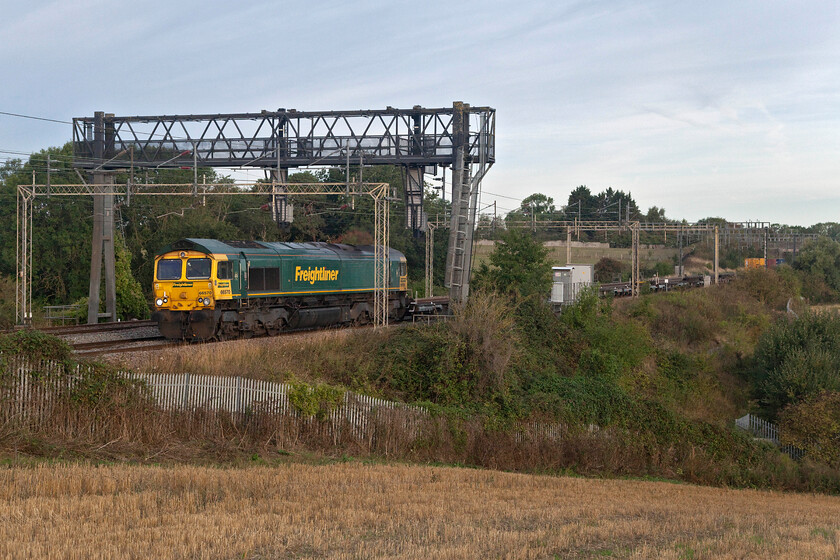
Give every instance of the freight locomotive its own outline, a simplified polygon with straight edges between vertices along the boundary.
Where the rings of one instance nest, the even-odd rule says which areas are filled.
[[[266,334],[272,335],[284,330],[352,323],[363,324],[372,320],[374,309],[374,247],[317,242],[297,243],[247,241],[225,241],[189,238],[177,241],[159,251],[155,258],[154,277],[154,311],[151,318],[158,323],[161,334],[169,339],[202,340],[240,338]],[[408,305],[406,258],[401,252],[388,248],[388,311],[391,318],[399,320],[405,315]]]

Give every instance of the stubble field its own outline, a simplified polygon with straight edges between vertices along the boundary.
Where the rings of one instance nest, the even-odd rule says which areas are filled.
[[[422,466],[384,466],[353,462],[322,465],[291,463],[268,467],[237,468],[106,466],[54,466],[0,469],[0,558],[403,558],[407,559],[446,558],[840,558],[840,498],[712,488],[633,480],[594,480]]]

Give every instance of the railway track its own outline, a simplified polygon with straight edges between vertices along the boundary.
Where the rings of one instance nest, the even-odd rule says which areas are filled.
[[[167,340],[161,335],[156,322],[149,320],[116,322],[41,328],[41,331],[61,338],[71,345],[75,353],[80,356],[89,357],[110,354],[159,350],[185,344],[184,342]],[[416,299],[416,314],[411,319],[419,319],[424,322],[433,322],[448,310],[448,298],[443,297]],[[322,330],[308,328],[280,332],[280,335],[293,335]]]
[[[66,336],[90,334],[105,332],[123,331],[149,327],[156,327],[157,325],[154,321],[148,320],[141,320],[137,321],[109,322],[104,323],[75,325],[69,326],[49,327],[38,329],[43,332],[62,337]]]
[[[107,354],[158,350],[178,345],[179,343],[165,340],[161,335],[156,336],[149,336],[128,340],[112,340],[95,342],[77,343],[72,345],[74,350],[77,355],[85,357],[89,357]]]
[[[89,357],[105,354],[139,351],[153,350],[171,346],[172,342],[166,341],[160,333],[155,322],[147,320],[53,327],[44,328],[40,330],[64,340],[71,345],[75,353],[80,356]]]

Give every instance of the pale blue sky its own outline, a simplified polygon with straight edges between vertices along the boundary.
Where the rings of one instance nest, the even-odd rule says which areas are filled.
[[[716,214],[732,220],[762,220],[804,225],[840,219],[840,5],[839,1],[779,2],[770,0],[741,2],[611,1],[571,2],[264,2],[194,1],[125,3],[108,1],[14,2],[0,0],[0,63],[4,77],[0,93],[0,111],[67,120],[102,110],[118,115],[247,112],[280,107],[310,110],[449,106],[455,100],[497,108],[497,162],[485,180],[484,191],[519,198],[541,191],[563,204],[574,187],[584,183],[596,192],[609,187],[631,191],[640,207],[663,206],[670,217],[692,220]],[[29,152],[70,140],[71,126],[0,116],[0,150]],[[498,198],[500,208],[515,208],[516,200]]]

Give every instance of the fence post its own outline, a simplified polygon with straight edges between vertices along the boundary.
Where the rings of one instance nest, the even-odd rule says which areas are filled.
[[[184,373],[184,385],[182,403],[182,409],[186,411],[189,405],[189,399],[190,373]]]
[[[242,378],[238,376],[236,378],[236,386],[235,407],[235,411],[234,411],[237,415],[241,414],[242,410],[242,401],[241,388]]]

